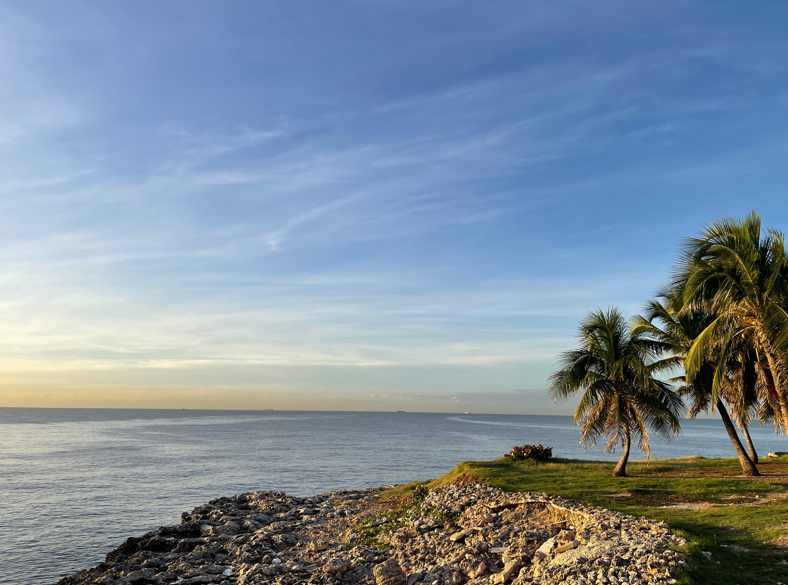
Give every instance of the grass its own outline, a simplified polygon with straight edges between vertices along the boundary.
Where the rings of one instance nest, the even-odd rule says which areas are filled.
[[[409,514],[418,512],[422,509],[418,504],[408,501],[404,501],[397,507],[367,519],[353,528],[354,536],[345,548],[350,549],[360,546],[368,546],[377,548],[381,550],[385,550],[390,547],[379,539],[382,534],[389,533],[405,525],[405,520]]]
[[[631,478],[612,478],[613,463],[555,459],[549,463],[515,462],[505,458],[486,462],[465,462],[446,475],[429,483],[430,489],[461,480],[478,479],[506,491],[545,492],[584,503],[667,522],[675,532],[688,540],[688,567],[679,577],[679,584],[745,585],[788,583],[788,458],[770,459],[758,465],[765,477],[752,479],[741,476],[741,469],[737,459],[708,459],[696,457],[680,459],[630,463],[627,470]],[[402,494],[414,490],[416,483],[398,489]],[[710,560],[701,551],[712,552]]]
[[[406,525],[407,520],[415,516],[429,516],[444,524],[449,524],[455,521],[460,514],[448,512],[424,505],[422,501],[428,492],[425,482],[418,482],[387,492],[381,499],[381,503],[392,506],[388,511],[369,517],[352,528],[353,534],[345,548],[350,549],[360,546],[369,546],[384,550],[391,547],[380,539],[381,535],[388,534]]]

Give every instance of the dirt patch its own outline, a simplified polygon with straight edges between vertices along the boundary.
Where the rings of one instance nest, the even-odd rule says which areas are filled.
[[[667,505],[661,506],[662,508],[677,509],[695,510],[706,509],[722,505],[703,501],[699,502],[690,502]]]
[[[740,470],[733,469],[723,470],[696,469],[682,470],[677,470],[649,473],[641,473],[631,477],[664,478],[699,479],[739,479],[745,481],[766,481],[774,483],[784,483],[788,484],[788,464],[780,462],[771,462],[764,460],[758,464],[758,469],[761,474],[761,477],[748,477],[741,474]]]
[[[461,472],[455,479],[453,483],[462,484],[487,484],[487,481],[482,478],[468,474],[467,472]]]
[[[628,498],[632,497],[632,493],[628,492],[620,492],[622,493],[607,494],[603,493],[597,494],[597,496],[602,497],[612,498],[616,499],[621,498]]]
[[[777,538],[770,541],[770,543],[782,549],[788,549],[788,534],[784,534]]]
[[[746,506],[750,507],[783,504],[788,502],[788,493],[775,493],[762,495],[754,494],[734,495],[722,497],[720,502],[697,501],[695,502],[685,502],[661,506],[662,508],[695,510],[715,507]]]
[[[761,494],[754,493],[736,494],[710,500],[673,493],[669,490],[659,489],[640,489],[636,488],[628,492],[610,493],[602,493],[596,494],[597,497],[618,500],[631,505],[676,509],[693,510],[709,509],[713,507],[736,506],[755,506],[778,505],[788,503],[788,491],[784,492]]]
[[[788,502],[788,492],[782,492],[778,493],[756,494],[747,494],[726,496],[720,499],[727,505],[743,505],[756,506],[776,504],[782,504]]]

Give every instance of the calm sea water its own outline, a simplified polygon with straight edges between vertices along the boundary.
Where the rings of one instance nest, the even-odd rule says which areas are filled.
[[[497,458],[515,444],[542,443],[553,447],[555,456],[591,459],[615,459],[604,455],[600,446],[585,453],[578,445],[578,431],[569,417],[392,413],[370,413],[19,409],[0,409],[0,583],[12,585],[48,585],[69,574],[94,565],[129,535],[138,535],[164,524],[178,523],[181,512],[219,496],[259,490],[278,490],[301,496],[343,488],[359,488],[433,478],[446,473],[462,460]],[[683,439],[669,443],[653,441],[652,457],[677,457],[700,454],[709,457],[730,457],[735,455],[719,420],[685,421]],[[751,429],[759,451],[788,450],[788,440],[765,427]]]

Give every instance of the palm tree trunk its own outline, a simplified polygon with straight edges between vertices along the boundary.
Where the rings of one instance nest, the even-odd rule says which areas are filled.
[[[761,476],[757,468],[746,452],[739,438],[735,428],[722,401],[718,399],[716,405],[732,443],[736,451],[742,467],[745,476]]]
[[[782,386],[776,361],[771,353],[767,344],[763,344],[763,352],[766,358],[766,364],[762,364],[762,368],[767,386],[767,390],[772,397],[776,399],[779,409],[775,411],[775,416],[782,427],[783,431],[788,435],[788,398],[785,394],[785,390]],[[761,335],[762,338],[766,336]]]
[[[784,432],[788,432],[788,404],[782,396],[777,394],[774,384],[774,379],[767,364],[761,366],[766,384],[768,394],[767,399],[772,408],[774,418],[778,428]]]
[[[750,435],[746,424],[742,423],[741,426],[744,433],[748,448],[749,457],[754,464],[757,465],[759,461],[758,455],[755,449]]]
[[[630,432],[626,430],[625,441],[625,445],[623,454],[619,461],[614,470],[613,477],[627,477],[626,471],[626,467],[630,451],[631,443]]]

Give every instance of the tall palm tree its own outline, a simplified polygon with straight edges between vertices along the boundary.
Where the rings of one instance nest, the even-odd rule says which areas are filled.
[[[713,393],[720,393],[725,381],[725,365],[733,351],[752,352],[765,383],[764,400],[768,401],[780,426],[788,432],[788,371],[786,367],[788,351],[788,263],[783,234],[779,231],[762,229],[760,216],[754,211],[743,219],[725,218],[716,221],[705,228],[699,238],[688,239],[672,284],[683,291],[684,311],[700,306],[715,317],[697,337],[688,352],[685,365],[688,375],[695,376],[716,352],[719,357],[712,382]]]
[[[742,424],[748,411],[754,405],[752,391],[736,391],[736,386],[729,379],[723,391],[715,393],[713,389],[714,374],[717,368],[710,358],[691,376],[686,374],[670,380],[681,384],[677,392],[691,401],[691,407],[687,417],[695,418],[699,413],[710,410],[719,413],[742,466],[743,473],[748,476],[760,476],[753,457],[755,453],[750,440],[751,453],[746,452],[724,403],[726,398],[734,407],[738,422]],[[683,310],[683,295],[681,289],[670,289],[658,294],[657,299],[647,302],[647,317],[637,316],[634,320],[633,334],[647,336],[664,344],[677,360],[673,365],[682,365],[697,336],[702,333],[715,318],[698,309],[693,311]],[[748,389],[752,388],[747,368],[739,368],[736,378]]]
[[[637,439],[639,448],[650,458],[649,429],[666,438],[680,434],[679,419],[683,411],[683,403],[667,382],[656,379],[655,375],[671,367],[673,362],[659,359],[665,348],[662,344],[644,335],[632,334],[625,318],[618,309],[612,308],[606,311],[598,310],[589,314],[579,327],[579,348],[563,353],[559,358],[560,369],[551,375],[549,392],[553,400],[565,400],[579,392],[583,393],[575,413],[575,424],[581,424],[581,443],[585,446],[593,445],[600,436],[607,436],[606,452],[613,452],[617,446],[623,447],[623,453],[613,473],[614,477],[625,477],[632,439]]]

